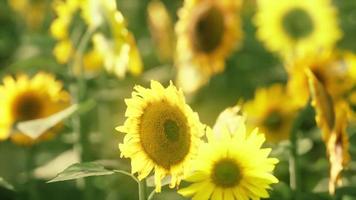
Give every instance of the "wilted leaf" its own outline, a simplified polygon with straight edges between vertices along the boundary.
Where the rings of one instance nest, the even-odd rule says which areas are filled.
[[[71,115],[78,109],[78,106],[79,105],[75,104],[57,113],[46,118],[44,118],[32,120],[21,122],[17,124],[17,129],[28,136],[34,139],[38,138],[41,135],[56,125],[63,120]]]
[[[311,94],[313,99],[312,104],[316,111],[316,119],[318,126],[322,129],[323,133],[323,138],[326,145],[330,167],[329,190],[329,194],[335,194],[335,187],[342,185],[341,173],[344,168],[348,163],[350,159],[348,151],[349,146],[348,137],[346,132],[346,128],[348,123],[348,109],[347,105],[341,102],[333,102],[332,97],[328,93],[324,87],[310,70],[307,70],[306,73],[308,77]]]
[[[14,186],[9,183],[1,177],[0,178],[0,187],[3,187],[9,190],[14,190]]]
[[[241,121],[243,121],[245,120],[243,116],[239,114],[240,110],[241,110],[239,106],[233,106],[235,107],[230,107],[226,109],[222,112],[219,115],[213,128],[213,131],[215,134],[219,134],[222,130],[226,130],[226,129],[231,133],[235,133],[238,129],[239,128],[244,128],[238,126],[241,125]]]
[[[303,139],[298,140],[298,155],[302,155],[309,152],[312,149],[313,145],[313,141],[311,139],[307,138],[303,138]]]
[[[330,168],[329,192],[334,195],[335,191],[335,187],[342,185],[341,178],[341,173],[345,166],[349,163],[350,157],[348,150],[349,146],[348,136],[346,130],[348,122],[347,117],[348,110],[346,105],[341,104],[336,107],[336,123],[332,133],[327,143],[327,149],[329,158]]]
[[[335,121],[335,114],[333,102],[331,97],[328,93],[326,89],[319,81],[311,71],[311,70],[307,69],[306,72],[308,78],[310,91],[311,91],[312,103],[312,104],[316,111],[316,121],[319,127],[322,129],[324,141],[328,141],[331,132],[334,127]]]
[[[63,171],[59,173],[56,177],[49,181],[47,182],[49,183],[63,181],[76,179],[93,176],[97,176],[110,175],[115,173],[114,171],[106,169],[101,165],[97,163],[89,162],[87,163],[77,163],[70,166]]]

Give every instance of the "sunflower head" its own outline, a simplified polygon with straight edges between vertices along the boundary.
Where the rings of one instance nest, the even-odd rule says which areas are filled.
[[[63,1],[54,1],[54,9],[57,16],[53,21],[50,28],[51,34],[57,41],[53,53],[60,64],[65,64],[75,60],[74,72],[78,74],[84,69],[85,75],[91,76],[96,74],[104,67],[109,72],[115,74],[121,78],[125,76],[127,71],[135,75],[140,74],[142,70],[142,62],[132,34],[126,29],[126,23],[122,15],[117,9],[116,0],[104,0],[100,1],[88,0],[65,0]],[[87,31],[94,31],[89,41],[90,45],[86,48],[83,56],[83,60],[78,61],[73,55],[76,55],[76,50],[77,38],[69,37],[78,34],[70,34],[79,30],[74,30],[80,23],[85,26]],[[100,37],[100,40],[94,38],[96,36]]]
[[[258,89],[255,94],[254,99],[247,102],[243,107],[244,111],[247,116],[247,124],[249,128],[258,126],[266,135],[267,140],[271,142],[278,142],[285,139],[289,139],[289,134],[296,112],[298,108],[296,103],[290,100],[289,96],[285,93],[283,85],[276,84],[266,88]]]
[[[38,138],[34,139],[16,130],[14,126],[18,122],[32,120],[47,117],[60,111],[69,105],[69,94],[62,89],[62,84],[54,79],[52,75],[40,72],[30,79],[27,75],[20,75],[15,78],[8,76],[3,79],[3,84],[0,88],[0,93],[4,98],[0,98],[0,106],[2,109],[0,113],[1,118],[0,121],[0,138],[5,139],[9,137],[16,143],[21,144],[32,144],[41,140],[50,138],[54,133],[50,132],[45,133]]]
[[[254,20],[257,27],[257,36],[265,45],[268,49],[279,54],[285,58],[303,55],[323,49],[327,49],[333,46],[341,38],[342,34],[337,21],[337,12],[329,0],[316,0],[312,1],[306,0],[302,0],[296,1],[292,0],[278,1],[258,0],[258,10]]]
[[[203,143],[196,158],[193,163],[191,171],[185,179],[185,180],[194,184],[177,191],[184,196],[191,197],[194,199],[212,199],[217,200],[240,199],[254,199],[267,198],[269,195],[266,189],[270,188],[270,184],[279,182],[271,173],[279,160],[267,157],[271,149],[260,149],[265,140],[264,135],[259,133],[256,128],[251,134],[246,134],[244,124],[244,120],[240,120],[238,126],[240,127],[233,132],[228,129],[221,129],[218,133],[212,132],[209,128],[207,132],[208,143]]]
[[[171,61],[173,58],[175,43],[174,27],[171,18],[167,9],[163,3],[159,0],[154,0],[149,3],[147,9],[149,28],[154,43],[157,47],[156,50],[159,57],[161,61]]]
[[[177,66],[180,71],[181,66],[188,66],[196,68],[197,72],[201,73],[204,78],[200,78],[197,84],[205,83],[211,75],[218,73],[224,70],[224,64],[225,60],[242,37],[242,33],[240,25],[240,20],[236,13],[240,10],[240,1],[235,1],[229,0],[223,1],[201,0],[189,0],[184,3],[184,7],[179,10],[179,20],[176,26],[176,32],[178,36],[177,41]]]
[[[42,0],[33,1],[29,0],[8,0],[8,2],[11,8],[21,16],[28,27],[29,28],[33,30],[39,29],[44,21],[46,13],[46,11],[48,8],[46,1]]]
[[[126,133],[123,143],[118,145],[122,156],[131,158],[132,173],[138,173],[138,178],[143,180],[154,168],[155,176],[156,191],[160,191],[162,178],[167,175],[171,175],[171,188],[180,183],[181,178],[187,169],[191,159],[195,156],[203,132],[204,127],[200,122],[197,114],[193,112],[185,102],[183,93],[171,84],[166,88],[156,81],[151,81],[151,88],[146,89],[140,86],[136,86],[131,99],[126,99],[127,109],[125,115],[127,118],[123,126],[118,127],[118,131]]]

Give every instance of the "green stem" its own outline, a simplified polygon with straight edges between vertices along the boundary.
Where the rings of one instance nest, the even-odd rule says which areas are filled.
[[[142,179],[144,180],[139,181],[139,200],[147,200],[147,192],[146,179]]]
[[[33,170],[35,167],[35,146],[30,146],[27,153],[26,168],[26,174],[28,182],[27,190],[28,198],[30,200],[38,200],[40,199],[38,193],[36,185],[36,182],[33,176]]]
[[[78,45],[76,53],[71,64],[72,75],[76,77],[76,87],[72,90],[72,94],[75,99],[75,103],[79,105],[85,101],[87,96],[87,83],[84,74],[84,70],[82,65],[82,61],[83,55],[87,47],[91,37],[95,30],[95,28],[91,28],[89,27],[82,37]],[[86,114],[82,114],[78,112],[75,117],[73,121],[73,127],[79,139],[77,146],[80,152],[81,162],[91,161],[90,143],[89,138],[90,132],[90,128],[86,122],[88,122]],[[85,189],[83,199],[89,200],[93,198],[93,186],[89,178],[84,180],[85,185]],[[79,69],[77,72],[75,68]]]
[[[299,166],[298,143],[298,133],[300,128],[301,128],[303,120],[304,120],[307,114],[309,114],[309,106],[307,106],[301,110],[295,120],[292,127],[290,135],[290,145],[291,143],[290,149],[290,153],[291,155],[289,161],[290,182],[290,186],[295,192],[295,199],[297,200],[301,199],[301,175]]]
[[[152,200],[154,196],[156,193],[156,192],[157,191],[153,190],[148,197],[148,199],[146,200]]]

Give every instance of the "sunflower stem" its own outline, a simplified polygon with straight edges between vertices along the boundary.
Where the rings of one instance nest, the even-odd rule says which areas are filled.
[[[87,83],[84,74],[83,64],[82,61],[83,55],[87,47],[89,42],[92,35],[96,29],[95,27],[89,27],[84,34],[80,40],[78,47],[71,64],[72,75],[76,78],[76,86],[74,90],[72,90],[72,95],[75,99],[75,103],[79,104],[79,105],[85,101],[87,96]],[[74,132],[77,134],[79,139],[77,145],[76,145],[80,152],[81,162],[86,162],[91,161],[90,140],[89,142],[90,128],[88,125],[87,115],[78,112],[75,117],[73,121]],[[93,190],[94,188],[90,179],[84,179],[84,190],[83,199],[88,200],[93,199]],[[78,71],[75,70],[78,69]]]
[[[26,169],[26,177],[28,182],[27,189],[27,193],[29,200],[38,200],[40,199],[38,193],[36,185],[36,182],[33,176],[33,170],[35,166],[35,155],[36,153],[35,146],[30,146],[27,152]]]
[[[139,191],[139,200],[147,200],[147,190],[146,179],[142,179],[144,180],[139,181],[138,187]]]
[[[300,128],[301,128],[303,120],[309,112],[309,106],[307,106],[301,110],[298,114],[293,124],[290,135],[290,145],[291,143],[290,149],[290,153],[291,155],[289,161],[290,182],[290,188],[294,190],[295,194],[295,199],[297,200],[301,199],[301,184],[300,179],[301,181],[301,175],[299,165],[298,144],[298,133]]]

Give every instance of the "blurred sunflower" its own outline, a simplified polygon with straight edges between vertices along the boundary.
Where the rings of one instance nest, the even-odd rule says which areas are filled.
[[[28,145],[34,144],[36,142],[49,139],[53,137],[55,133],[55,130],[51,130],[43,134],[36,139],[34,139],[14,129],[14,125],[18,122],[31,120],[48,117],[62,110],[69,105],[70,98],[68,93],[62,89],[62,83],[56,80],[52,75],[40,72],[30,79],[27,75],[20,75],[15,78],[7,75],[3,80],[3,84],[0,88],[0,96],[2,97],[0,100],[0,139],[7,139],[9,136],[13,142],[17,144]]]
[[[257,36],[265,45],[269,50],[280,53],[283,56],[288,57],[298,55],[298,56],[322,49],[331,47],[341,38],[342,33],[338,25],[337,13],[330,0],[282,0],[276,1],[262,0],[258,0],[258,10],[254,20],[257,27]]]
[[[95,75],[98,71],[104,67],[108,72],[116,74],[120,78],[124,77],[128,70],[135,75],[140,74],[142,70],[142,62],[132,34],[127,30],[125,21],[121,13],[117,10],[116,1],[112,0],[97,1],[93,0],[85,0],[81,1],[77,0],[68,1],[70,0],[63,1],[57,0],[54,5],[57,17],[52,23],[51,28],[51,32],[54,38],[58,40],[53,52],[58,62],[63,64],[67,63],[72,59],[76,52],[76,40],[73,36],[76,30],[70,30],[74,25],[71,23],[80,22],[85,23],[88,29],[93,31],[89,43],[90,48],[84,52],[82,63],[85,73],[91,75]],[[80,72],[80,66],[75,66],[75,72]]]
[[[171,61],[173,58],[175,43],[174,27],[171,18],[167,9],[163,3],[159,0],[152,0],[148,5],[147,10],[149,27],[152,38],[156,46],[156,50],[159,57],[161,61]]]
[[[8,0],[10,7],[22,17],[26,25],[31,29],[35,29],[40,28],[41,25],[43,25],[44,20],[48,6],[49,8],[48,3],[46,0],[38,0],[34,1],[28,0]]]
[[[207,133],[208,143],[203,143],[199,151],[197,158],[193,161],[191,174],[183,179],[193,184],[177,191],[184,196],[191,197],[194,199],[205,200],[209,199],[214,200],[234,200],[267,198],[269,195],[267,191],[272,183],[278,183],[278,179],[271,174],[278,162],[277,158],[268,158],[271,149],[262,149],[261,147],[265,140],[264,134],[259,134],[256,128],[251,134],[246,134],[243,121],[242,119],[237,126],[242,127],[235,132],[230,132],[228,128],[220,130],[220,135],[213,134],[210,130]]]
[[[292,97],[297,101],[300,106],[304,106],[307,102],[309,98],[308,79],[305,73],[306,68],[311,70],[311,71],[316,77],[325,87],[329,94],[335,98],[342,98],[346,93],[350,91],[355,84],[355,80],[352,76],[350,71],[354,67],[349,63],[351,63],[350,58],[347,53],[334,51],[320,51],[322,52],[312,53],[298,58],[286,64],[286,69],[288,73],[289,77],[288,84],[287,82],[288,91]]]
[[[243,106],[243,110],[247,116],[246,118],[248,127],[260,127],[262,132],[266,135],[267,141],[272,142],[278,142],[289,138],[289,134],[293,123],[296,112],[298,108],[296,103],[286,94],[285,89],[281,84],[276,84],[266,88],[261,88],[256,91],[254,99],[249,101]]]
[[[203,134],[204,130],[204,126],[200,123],[198,115],[192,111],[190,107],[186,104],[182,91],[178,90],[172,83],[166,88],[156,81],[151,81],[151,88],[147,89],[140,86],[136,86],[132,94],[132,98],[126,99],[127,109],[125,114],[127,118],[123,126],[117,128],[118,131],[126,133],[123,143],[118,145],[122,156],[131,158],[132,173],[137,173],[140,180],[148,176],[151,171],[155,171],[155,179],[156,191],[160,193],[161,187],[161,180],[167,175],[171,175],[171,188],[179,184],[182,177],[189,168],[189,163],[196,153],[200,142],[200,138]]]
[[[58,41],[54,48],[53,53],[59,63],[64,64],[68,63],[72,57],[74,53],[74,45],[72,41],[71,42],[70,26],[74,18],[76,11],[80,8],[80,4],[78,0],[66,1],[68,0],[57,0],[53,2],[54,10],[57,16],[52,22],[50,28],[51,35]]]
[[[179,19],[176,25],[177,42],[176,53],[177,54],[176,63],[178,70],[177,82],[185,91],[192,92],[208,81],[210,76],[223,71],[226,58],[242,39],[241,21],[238,15],[241,5],[241,1],[229,0],[220,1],[208,0],[186,0],[182,9],[178,11]],[[199,76],[194,75],[190,76],[191,73],[199,74]],[[187,76],[195,79],[192,80],[186,78]]]

